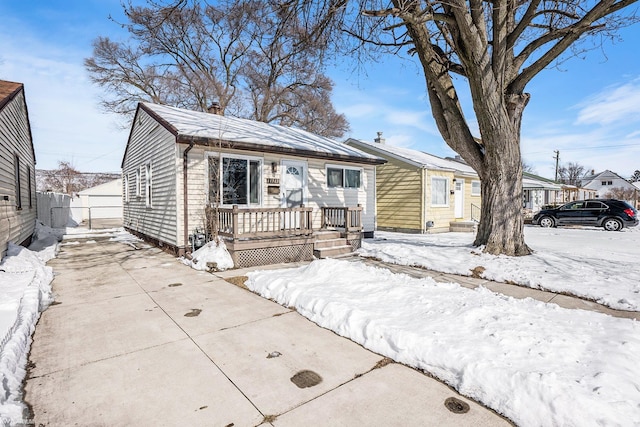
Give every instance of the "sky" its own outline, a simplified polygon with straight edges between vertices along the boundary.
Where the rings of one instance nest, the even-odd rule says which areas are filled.
[[[119,117],[102,112],[98,105],[101,89],[90,82],[82,61],[92,55],[92,41],[100,35],[118,39],[127,36],[109,16],[123,22],[121,0],[0,0],[0,79],[24,83],[38,169],[55,169],[60,161],[67,161],[82,172],[119,172],[128,134]],[[640,24],[620,31],[620,40],[605,42],[603,49],[589,52],[585,58],[571,58],[556,69],[545,70],[526,88],[533,96],[525,111],[522,129],[522,151],[524,160],[538,175],[554,178],[557,150],[560,165],[573,161],[595,171],[611,170],[626,178],[640,167],[640,58],[636,53],[640,40]],[[347,137],[372,141],[380,131],[388,144],[425,151],[438,156],[455,155],[441,138],[431,115],[423,78],[416,63],[387,56],[377,63],[365,64],[365,71],[353,72],[349,63],[338,64],[327,72],[335,83],[333,100],[336,110],[346,116],[352,128]],[[473,125],[468,94],[461,92],[460,96]]]

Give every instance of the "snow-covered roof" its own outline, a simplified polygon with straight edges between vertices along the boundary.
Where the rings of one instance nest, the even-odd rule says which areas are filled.
[[[398,159],[410,164],[427,169],[444,170],[452,171],[464,174],[477,175],[476,171],[468,165],[454,160],[445,159],[428,153],[412,149],[399,147],[381,143],[369,142],[361,140],[349,139],[346,143],[355,145],[369,149],[379,153],[383,156],[387,156]]]
[[[234,149],[281,153],[373,164],[383,164],[385,160],[340,142],[299,129],[245,119],[237,118],[149,103],[140,103],[140,107],[176,136],[177,142],[203,144],[222,143]]]

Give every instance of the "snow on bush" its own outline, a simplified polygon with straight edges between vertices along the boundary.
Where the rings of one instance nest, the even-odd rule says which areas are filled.
[[[215,270],[222,271],[235,267],[233,261],[222,238],[217,240],[211,241],[192,253],[192,259],[190,260],[182,258],[182,262],[197,270],[208,271],[210,270],[209,264],[215,263]]]

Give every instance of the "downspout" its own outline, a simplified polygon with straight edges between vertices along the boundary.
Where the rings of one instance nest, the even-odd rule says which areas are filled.
[[[188,251],[188,238],[189,234],[188,229],[188,152],[192,149],[194,145],[194,141],[191,141],[188,146],[183,153],[183,207],[184,211],[183,215],[184,241],[184,256]]]

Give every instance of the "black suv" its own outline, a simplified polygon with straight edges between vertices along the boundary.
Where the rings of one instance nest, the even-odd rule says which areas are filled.
[[[555,227],[559,225],[576,225],[595,226],[602,227],[606,230],[613,231],[618,231],[626,227],[636,226],[639,222],[637,212],[631,205],[624,201],[612,199],[591,199],[571,202],[557,208],[549,209],[543,209],[534,216],[532,223],[544,227]]]

